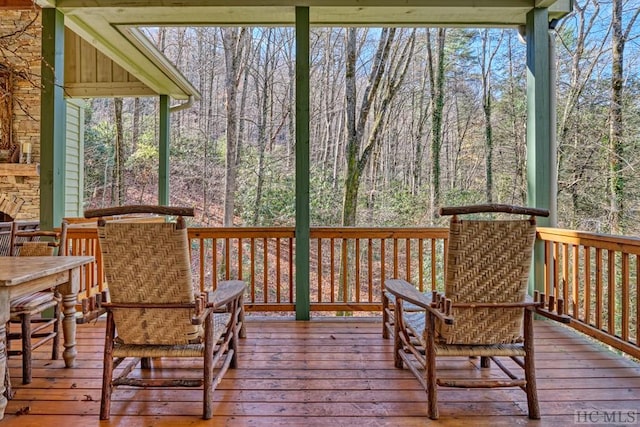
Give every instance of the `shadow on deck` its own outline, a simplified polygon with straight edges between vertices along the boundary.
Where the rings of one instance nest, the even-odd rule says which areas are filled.
[[[575,424],[577,412],[592,416],[581,421],[601,420],[603,411],[608,416],[627,416],[631,410],[634,423],[640,423],[640,364],[609,351],[600,345],[568,329],[547,321],[536,321],[536,367],[542,420],[528,420],[525,393],[517,389],[468,390],[443,388],[439,394],[441,419],[435,422],[426,417],[426,395],[408,371],[393,368],[392,340],[382,340],[380,319],[358,319],[327,318],[305,322],[248,316],[248,337],[240,343],[239,369],[229,371],[214,394],[214,419],[202,421],[202,391],[198,389],[118,389],[114,392],[110,422],[100,422],[98,418],[103,355],[104,320],[78,326],[78,356],[76,369],[65,369],[63,360],[48,361],[48,347],[40,348],[34,355],[33,382],[25,387],[20,382],[20,358],[14,357],[8,361],[16,395],[9,403],[2,424],[6,426],[188,426],[204,425],[255,426],[414,426],[431,425],[454,426],[512,426],[516,425],[563,426]],[[444,360],[441,366],[467,376],[502,376],[500,369],[479,370],[479,360]],[[163,360],[154,362],[154,366],[167,365],[188,370],[189,361]],[[622,426],[619,418],[607,418]]]

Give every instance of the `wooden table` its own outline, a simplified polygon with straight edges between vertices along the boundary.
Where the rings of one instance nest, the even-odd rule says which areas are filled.
[[[56,256],[16,257],[0,256],[0,420],[3,416],[8,401],[4,395],[5,389],[4,380],[7,367],[6,352],[6,324],[10,317],[10,299],[55,287],[57,287],[63,297],[63,326],[64,346],[63,357],[66,367],[74,367],[77,351],[75,347],[76,324],[75,317],[77,298],[80,286],[80,270],[82,266],[95,260],[92,256]]]

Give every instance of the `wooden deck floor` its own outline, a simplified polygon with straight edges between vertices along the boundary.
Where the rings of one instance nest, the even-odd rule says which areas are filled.
[[[440,393],[441,420],[435,422],[426,418],[426,396],[408,371],[393,368],[391,340],[382,340],[380,322],[352,319],[302,321],[250,319],[248,323],[248,337],[240,343],[240,368],[229,372],[214,394],[214,418],[209,421],[200,420],[202,389],[117,389],[113,395],[112,418],[107,422],[98,421],[102,365],[103,321],[78,327],[78,366],[74,369],[63,369],[63,360],[49,361],[45,349],[35,354],[33,383],[27,386],[20,384],[20,359],[15,357],[9,361],[16,395],[7,408],[3,426],[195,426],[199,425],[258,426],[403,426],[436,425],[450,426],[509,425],[561,426],[574,425],[574,411],[640,411],[640,364],[614,354],[569,330],[541,320],[536,325],[536,361],[542,420],[533,422],[527,418],[524,392],[515,389],[471,390],[443,389]],[[463,375],[499,375],[497,368],[484,373],[468,360],[442,362],[443,369],[458,370]],[[184,362],[162,360],[162,364],[186,368]]]

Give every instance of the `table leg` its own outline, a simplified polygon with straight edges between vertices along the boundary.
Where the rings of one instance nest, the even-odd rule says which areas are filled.
[[[63,297],[63,311],[64,315],[63,322],[63,329],[64,345],[63,358],[65,362],[65,366],[69,368],[74,366],[77,353],[75,336],[76,338],[76,318],[75,320],[77,296],[74,294],[70,295],[66,294]]]
[[[63,303],[63,329],[64,345],[63,358],[65,362],[65,366],[68,368],[74,367],[77,354],[76,345],[76,311],[77,295],[79,287],[80,275],[80,268],[74,268],[70,273],[69,282],[59,288],[63,296],[62,305]]]

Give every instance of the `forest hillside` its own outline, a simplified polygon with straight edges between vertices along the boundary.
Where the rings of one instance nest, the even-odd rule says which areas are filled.
[[[526,202],[526,48],[515,29],[407,28],[311,28],[311,109],[310,113],[311,225],[408,226],[441,224],[434,214],[438,206],[488,202],[522,204]],[[295,216],[294,135],[295,113],[295,52],[293,28],[236,28],[182,27],[142,29],[145,33],[199,90],[202,98],[191,107],[171,115],[170,203],[191,205],[197,208],[197,222],[206,225],[293,225]],[[557,158],[559,227],[631,235],[640,232],[640,95],[639,1],[576,0],[573,11],[550,32],[556,53],[554,80],[557,93]],[[152,98],[87,100],[85,144],[86,207],[157,201],[158,123],[158,99]]]

